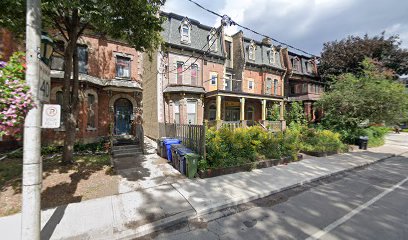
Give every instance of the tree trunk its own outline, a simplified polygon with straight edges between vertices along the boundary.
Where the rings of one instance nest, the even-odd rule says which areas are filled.
[[[65,128],[65,136],[63,150],[62,160],[62,164],[73,164],[73,156],[76,133],[76,128],[77,118],[79,103],[78,92],[79,88],[78,75],[78,66],[77,43],[79,28],[79,23],[78,12],[74,10],[72,15],[72,19],[70,31],[68,33],[69,39],[68,44],[65,50],[64,55],[65,66],[64,69],[63,108],[65,116],[64,122]],[[71,82],[71,75],[73,69],[73,78]]]

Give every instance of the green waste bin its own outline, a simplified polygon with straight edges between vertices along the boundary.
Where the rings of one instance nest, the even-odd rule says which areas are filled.
[[[193,153],[187,153],[185,156],[186,161],[187,177],[191,179],[196,175],[198,167],[198,163],[200,156],[200,155]]]

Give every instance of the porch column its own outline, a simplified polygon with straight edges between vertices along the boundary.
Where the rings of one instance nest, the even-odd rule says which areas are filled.
[[[280,104],[280,121],[283,121],[284,119],[284,101],[281,101]]]
[[[240,101],[240,120],[243,121],[245,120],[245,98],[241,98]]]
[[[221,96],[217,95],[216,98],[216,121],[220,121],[221,119]]]
[[[262,121],[265,121],[266,119],[266,101],[264,98],[262,101],[261,99],[262,105]]]

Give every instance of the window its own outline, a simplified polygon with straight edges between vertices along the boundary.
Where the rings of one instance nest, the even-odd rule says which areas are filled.
[[[315,93],[319,93],[319,87],[316,83],[315,86]]]
[[[210,51],[216,52],[217,50],[217,37],[216,30],[214,29],[212,29],[209,36],[208,37],[208,44]]]
[[[270,64],[276,64],[276,51],[274,47],[272,47],[271,50],[270,50],[267,52],[268,58]]]
[[[183,19],[181,24],[180,26],[181,42],[186,44],[190,44],[191,43],[190,34],[191,30],[191,26],[188,18],[184,18],[186,19]]]
[[[232,91],[232,79],[231,81],[232,75],[230,74],[226,74],[224,81],[224,90],[228,91]]]
[[[51,65],[51,69],[63,71],[64,69],[64,58],[63,58],[65,46],[63,41],[56,41],[54,45],[54,51],[52,57]]]
[[[218,81],[217,77],[218,79],[217,73],[211,73],[211,84],[212,86],[216,86]]]
[[[177,80],[177,84],[182,84],[183,82],[183,67],[184,63],[182,62],[178,62],[176,63],[177,73],[176,71],[177,76],[176,78]]]
[[[62,128],[64,121],[64,117],[66,116],[64,116],[62,107],[63,105],[63,92],[61,91],[57,91],[56,94],[56,103],[60,105],[61,107],[60,125]]]
[[[117,56],[116,57],[116,77],[121,78],[130,78],[130,64],[131,60],[129,57]]]
[[[295,94],[296,92],[296,86],[295,85],[291,85],[291,94]]]
[[[278,95],[278,80],[276,79],[274,79],[274,95]]]
[[[88,50],[87,46],[83,46],[81,45],[77,47],[78,61],[78,67],[79,73],[83,73],[86,74],[88,70]]]
[[[210,104],[209,111],[209,117],[208,117],[210,121],[212,121],[216,119],[216,107],[213,103],[211,106]]]
[[[228,60],[231,60],[232,48],[231,50],[232,46],[231,42],[227,41],[225,41],[226,51],[226,55],[228,56],[226,56]]]
[[[266,81],[266,94],[271,94],[272,92],[272,79],[268,78]]]
[[[198,68],[198,65],[196,64],[192,64],[191,67],[191,85],[195,86],[196,85],[197,85]]]
[[[302,93],[307,93],[307,83],[303,83],[302,86]]]
[[[255,60],[255,54],[256,46],[254,41],[252,40],[251,39],[250,45],[248,47],[248,58],[251,60]]]
[[[254,109],[251,105],[250,107],[248,107],[246,112],[246,116],[245,120],[253,121],[254,119]]]
[[[94,128],[96,127],[95,120],[95,96],[92,94],[88,94],[88,100],[87,119],[87,127],[90,128]]]
[[[178,101],[174,102],[173,110],[174,114],[173,119],[174,117],[174,123],[175,123],[179,124],[180,122],[180,106]]]
[[[188,124],[196,124],[196,119],[197,105],[197,101],[193,100],[188,100],[187,103],[187,118]]]
[[[253,90],[254,88],[254,81],[252,80],[248,80],[248,88],[249,90]]]
[[[313,63],[309,62],[306,62],[306,71],[309,73],[313,73]]]
[[[300,71],[299,59],[295,58],[292,58],[292,66],[294,71]]]

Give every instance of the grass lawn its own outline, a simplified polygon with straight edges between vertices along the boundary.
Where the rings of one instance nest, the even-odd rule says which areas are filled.
[[[41,200],[41,206],[43,209],[57,206],[73,202],[79,202],[84,200],[106,196],[113,195],[118,193],[118,176],[113,175],[113,171],[110,165],[110,156],[106,154],[100,155],[78,155],[74,157],[75,164],[66,166],[60,165],[60,156],[52,157],[43,159],[43,178]],[[1,204],[0,211],[0,216],[7,216],[21,211],[22,158],[6,158],[0,162],[0,200]]]

